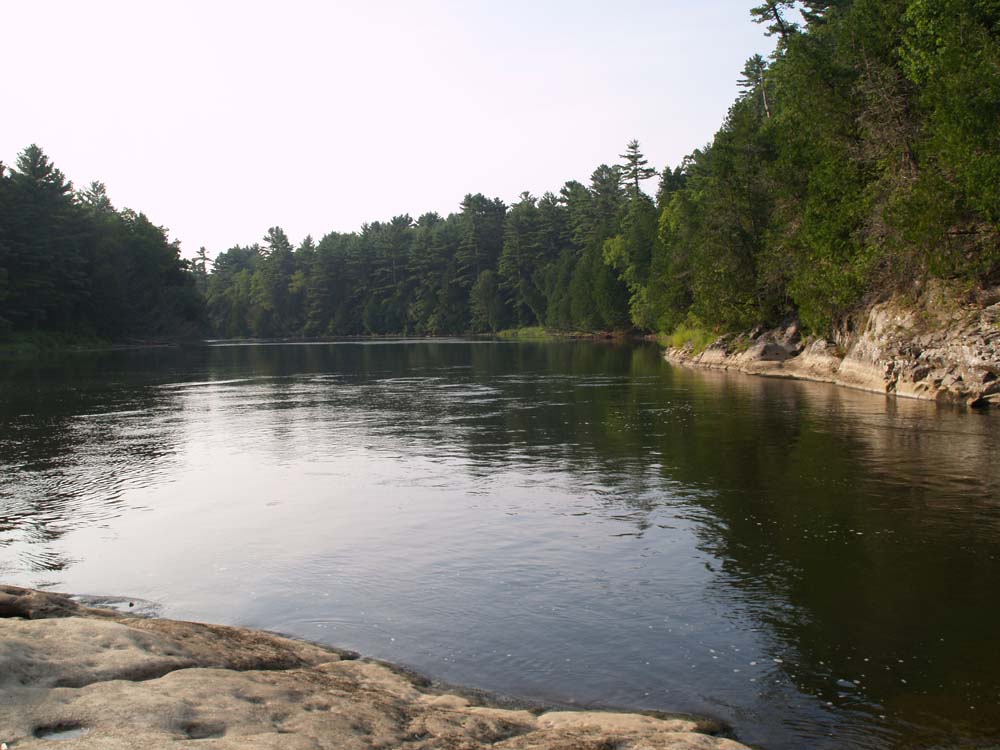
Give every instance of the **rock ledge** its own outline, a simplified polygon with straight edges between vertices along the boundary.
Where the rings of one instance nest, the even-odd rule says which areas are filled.
[[[547,711],[505,708],[438,689],[385,664],[358,658],[353,654],[250,629],[135,617],[115,611],[85,607],[65,595],[0,585],[0,739],[13,750],[52,749],[54,739],[72,739],[73,750],[118,750],[128,748],[179,748],[307,750],[370,748],[450,749],[651,750],[746,750],[739,742],[703,733],[704,725],[687,718],[660,718],[637,714],[594,711]]]
[[[1000,288],[980,292],[975,299],[963,299],[942,282],[928,287],[916,300],[898,298],[872,306],[864,317],[849,323],[831,339],[804,340],[794,319],[772,330],[722,336],[705,350],[696,353],[689,348],[669,348],[664,355],[669,362],[751,374],[827,382],[868,391],[977,407],[1000,406]]]

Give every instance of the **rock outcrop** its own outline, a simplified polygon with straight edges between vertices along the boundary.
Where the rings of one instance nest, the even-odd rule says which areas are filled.
[[[118,750],[128,748],[183,748],[300,750],[390,748],[475,750],[479,748],[577,750],[616,748],[696,750],[742,750],[740,743],[702,732],[706,725],[687,718],[662,718],[638,714],[513,708],[456,694],[384,664],[358,658],[353,654],[249,629],[136,617],[114,611],[84,607],[65,595],[0,586],[0,739],[13,750],[52,748],[56,739],[71,739],[74,750]]]
[[[980,293],[973,298],[958,301],[953,290],[940,283],[925,290],[917,300],[895,299],[872,306],[856,327],[848,324],[832,339],[804,339],[794,319],[775,329],[721,337],[704,351],[694,352],[690,348],[668,349],[665,358],[676,364],[694,365],[753,374],[828,382],[869,391],[980,407],[1000,406],[1000,288]]]

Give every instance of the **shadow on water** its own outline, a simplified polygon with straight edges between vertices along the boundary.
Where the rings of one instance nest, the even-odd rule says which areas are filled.
[[[830,709],[826,725],[832,733],[843,726],[845,713],[854,712],[858,745],[883,732],[892,746],[912,747],[995,742],[1000,735],[1000,649],[996,649],[1000,602],[993,594],[1000,569],[1000,473],[995,459],[1000,443],[996,417],[822,386],[698,372],[681,375],[707,397],[697,414],[715,426],[688,425],[680,439],[666,441],[663,454],[684,456],[669,473],[684,482],[708,482],[717,490],[699,501],[710,515],[700,532],[707,550],[724,562],[712,593],[722,600],[737,598],[772,637],[787,674],[802,693],[815,696]]]
[[[0,372],[0,573],[21,583],[84,586],[166,600],[166,613],[268,627],[409,663],[446,680],[541,698],[712,713],[732,722],[741,738],[773,748],[882,748],[971,746],[1000,740],[1000,599],[1000,482],[998,418],[820,385],[670,368],[650,346],[423,341],[200,347],[182,350],[78,355]]]

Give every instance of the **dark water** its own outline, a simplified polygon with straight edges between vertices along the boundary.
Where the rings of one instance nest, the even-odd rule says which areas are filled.
[[[266,627],[408,664],[438,678],[507,693],[560,701],[705,713],[729,720],[741,740],[774,749],[986,747],[1000,740],[1000,418],[817,385],[672,369],[650,348],[586,344],[372,343],[301,346],[231,346],[107,353],[0,366],[0,581],[93,594],[124,594],[160,602],[166,616]]]

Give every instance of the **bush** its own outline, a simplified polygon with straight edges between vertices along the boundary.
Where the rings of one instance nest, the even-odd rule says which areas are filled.
[[[699,320],[693,316],[689,317],[670,334],[663,337],[667,346],[677,349],[689,348],[694,355],[700,354],[719,338],[717,334],[703,326]]]

